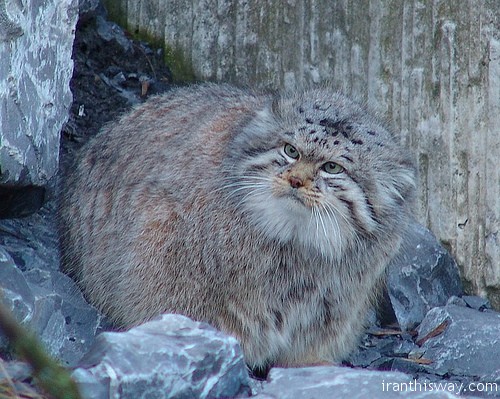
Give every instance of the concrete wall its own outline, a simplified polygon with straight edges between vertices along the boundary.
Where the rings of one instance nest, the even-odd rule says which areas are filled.
[[[32,0],[28,1],[0,0],[0,189],[3,185],[9,187],[42,186],[57,173],[59,154],[59,137],[62,126],[68,118],[68,110],[72,101],[69,85],[73,69],[71,57],[75,26],[78,14],[78,0]],[[6,201],[3,195],[5,188],[2,188],[1,200]]]
[[[417,212],[419,220],[427,225],[452,252],[459,264],[468,290],[488,297],[500,309],[500,2],[496,0],[387,0],[291,0],[285,1],[215,0],[155,0],[107,0],[111,14],[133,33],[162,41],[181,77],[192,72],[198,79],[227,81],[264,87],[297,87],[325,81],[368,103],[387,117],[395,131],[400,132],[404,143],[412,148],[420,163],[420,198]]]

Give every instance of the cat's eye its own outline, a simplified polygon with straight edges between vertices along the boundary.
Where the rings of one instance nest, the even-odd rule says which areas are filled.
[[[338,174],[343,172],[344,170],[344,168],[340,165],[334,162],[328,162],[324,164],[323,163],[322,168],[326,173],[331,174]]]
[[[300,155],[296,148],[289,144],[285,144],[284,149],[284,153],[289,157],[293,159],[298,159]]]

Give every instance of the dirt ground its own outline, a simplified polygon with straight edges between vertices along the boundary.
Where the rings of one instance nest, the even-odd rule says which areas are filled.
[[[102,11],[95,11],[79,18],[73,50],[74,70],[70,85],[73,96],[69,119],[62,130],[61,143],[61,170],[67,167],[75,151],[92,136],[96,134],[103,125],[113,120],[135,104],[142,102],[152,95],[166,91],[172,86],[172,76],[170,70],[163,62],[163,52],[159,49],[153,49],[146,44],[132,39],[129,35],[113,23],[109,22]]]

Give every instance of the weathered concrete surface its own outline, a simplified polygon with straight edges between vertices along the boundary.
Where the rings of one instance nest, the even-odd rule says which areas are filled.
[[[27,2],[8,0],[0,0],[0,185],[17,186],[43,186],[54,176],[57,170],[59,155],[59,136],[61,128],[67,119],[72,98],[69,86],[74,64],[71,59],[74,30],[78,13],[78,0],[35,0]]]
[[[401,133],[403,143],[410,146],[418,159],[421,183],[417,213],[421,222],[432,230],[456,258],[468,291],[487,297],[500,310],[500,136],[497,131],[500,124],[500,8],[497,0],[447,2],[427,0],[393,1],[371,0],[354,1],[305,0],[258,2],[223,0],[209,2],[204,0],[156,2],[141,0],[105,0],[113,16],[132,32],[164,42],[168,54],[177,61],[177,71],[182,77],[192,71],[198,79],[220,80],[266,87],[296,87],[326,81],[375,107],[391,120],[394,130]]]

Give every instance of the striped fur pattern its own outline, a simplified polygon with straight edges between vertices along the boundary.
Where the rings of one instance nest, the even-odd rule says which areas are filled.
[[[63,186],[60,211],[64,269],[77,280],[87,298],[121,327],[135,326],[164,312],[180,313],[207,322],[239,339],[250,368],[265,368],[271,365],[290,366],[339,361],[352,349],[362,331],[366,313],[374,301],[388,262],[400,246],[400,237],[408,221],[415,187],[415,170],[409,155],[383,126],[358,105],[326,87],[281,95],[259,94],[225,85],[208,84],[180,89],[151,99],[106,128],[82,150]]]

